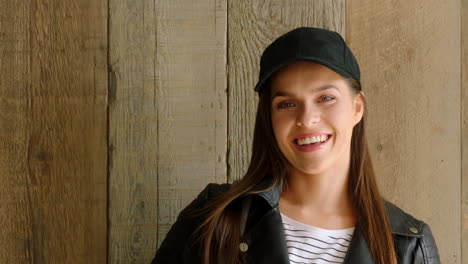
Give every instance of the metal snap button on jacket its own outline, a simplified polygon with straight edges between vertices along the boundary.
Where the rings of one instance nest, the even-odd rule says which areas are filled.
[[[241,252],[246,252],[248,250],[248,246],[247,244],[243,242],[244,243],[240,243],[239,247]]]
[[[414,227],[410,227],[409,230],[410,231],[413,233],[416,233],[414,234],[418,233],[418,229]]]

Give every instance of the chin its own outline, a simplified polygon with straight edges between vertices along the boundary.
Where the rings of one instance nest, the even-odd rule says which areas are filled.
[[[319,165],[317,166],[294,166],[294,169],[299,171],[305,174],[309,174],[314,175],[319,174],[325,171],[327,169],[323,166]]]
[[[302,173],[310,175],[316,175],[320,174],[325,170],[319,169],[310,169],[306,170],[301,170]]]

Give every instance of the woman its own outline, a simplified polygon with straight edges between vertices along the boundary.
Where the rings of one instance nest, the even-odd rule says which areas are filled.
[[[231,263],[361,263],[440,263],[438,252],[431,230],[428,225],[406,213],[380,196],[377,186],[367,144],[365,125],[366,116],[364,95],[361,90],[359,66],[351,51],[338,33],[324,29],[301,27],[284,34],[267,47],[261,56],[260,77],[255,89],[260,94],[255,126],[251,161],[247,172],[241,180],[231,184],[209,184],[190,205],[182,211],[157,252],[152,263],[202,263],[206,264]]]

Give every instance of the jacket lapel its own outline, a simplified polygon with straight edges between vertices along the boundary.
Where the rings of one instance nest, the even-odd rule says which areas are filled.
[[[249,245],[248,254],[248,263],[269,264],[289,264],[289,258],[285,240],[285,236],[281,217],[276,208],[274,208],[267,212],[248,234],[246,243]]]
[[[250,222],[252,228],[246,233],[246,237],[249,248],[247,254],[250,258],[250,263],[256,263],[289,264],[289,259],[284,230],[280,213],[278,207],[281,191],[281,185],[278,181],[272,188],[268,189],[274,184],[272,176],[268,175],[248,194],[243,194],[241,197],[249,195],[260,197],[263,203],[257,203],[253,208],[251,212],[255,216],[249,215]],[[424,223],[415,219],[390,202],[384,200],[384,204],[393,236],[401,236],[422,238],[422,234],[413,230],[421,230]],[[367,243],[360,229],[356,228],[352,238],[346,255],[344,260],[344,264],[373,264],[373,258]]]
[[[281,216],[276,207],[263,216],[261,219],[248,234],[246,243],[249,245],[249,263],[255,263],[262,264],[266,263],[275,264],[290,264],[289,259],[287,246],[285,240],[285,236]],[[360,230],[356,228],[350,243],[348,250],[343,263],[346,264],[373,264],[372,256],[367,243]]]
[[[356,228],[348,248],[348,251],[343,263],[346,264],[369,264],[374,263],[368,245],[361,232],[360,229]]]

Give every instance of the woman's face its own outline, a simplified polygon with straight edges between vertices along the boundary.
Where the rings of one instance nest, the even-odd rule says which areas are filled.
[[[309,62],[296,62],[280,70],[271,80],[271,91],[272,99],[271,117],[273,129],[279,148],[294,168],[308,174],[319,174],[334,166],[348,166],[350,158],[350,149],[353,127],[360,121],[363,114],[363,99],[360,93],[356,96],[352,95],[351,89],[344,78],[332,70],[322,65]],[[319,135],[326,135],[328,138],[325,143],[318,143],[311,152],[310,145],[306,151],[300,151],[296,138],[311,138],[311,133]]]

